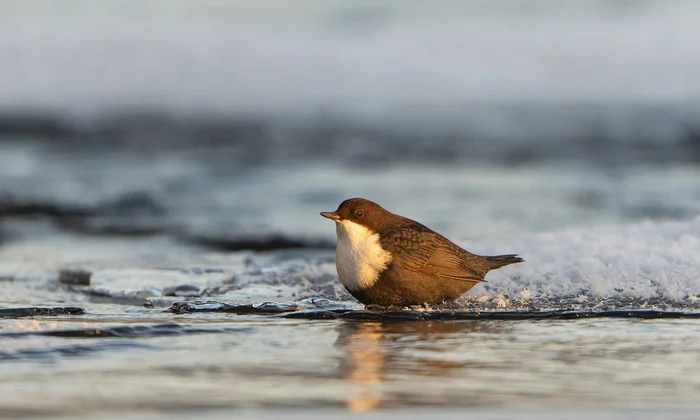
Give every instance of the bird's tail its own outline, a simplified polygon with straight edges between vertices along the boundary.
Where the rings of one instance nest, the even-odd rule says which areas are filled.
[[[515,254],[509,254],[507,255],[491,256],[485,257],[489,270],[496,269],[512,264],[523,262],[525,260]]]

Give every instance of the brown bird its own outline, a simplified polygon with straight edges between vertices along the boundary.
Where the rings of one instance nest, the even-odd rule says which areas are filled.
[[[373,202],[362,198],[354,198],[343,201],[335,212],[321,212],[322,216],[335,221],[338,240],[336,252],[336,266],[340,280],[349,293],[365,305],[394,306],[404,306],[425,304],[436,304],[453,301],[478,283],[484,281],[484,277],[490,270],[525,261],[515,254],[492,256],[480,256],[468,252],[444,237],[418,222],[390,212]]]

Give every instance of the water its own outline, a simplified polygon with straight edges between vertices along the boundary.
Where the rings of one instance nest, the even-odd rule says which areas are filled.
[[[0,323],[0,416],[98,415],[126,417],[335,416],[361,411],[379,418],[434,415],[509,418],[556,416],[567,418],[693,418],[697,410],[700,294],[700,96],[695,48],[699,40],[696,2],[461,2],[445,0],[429,7],[418,2],[258,4],[243,2],[74,2],[77,14],[45,2],[7,2],[0,7]],[[334,225],[318,215],[352,196],[363,196],[430,226],[471,251],[484,254],[520,253],[527,263],[499,269],[451,306],[369,314],[341,287],[334,268]]]
[[[192,318],[147,314],[136,325],[177,322],[181,329],[173,335],[99,339],[52,338],[29,336],[11,340],[2,355],[12,354],[17,360],[3,361],[3,390],[6,410],[73,413],[167,410],[178,411],[211,408],[329,408],[359,411],[425,406],[486,408],[495,406],[579,410],[595,407],[623,408],[666,407],[673,410],[697,408],[699,328],[696,321],[629,321],[611,320],[568,322],[413,322],[391,323],[240,319],[220,315]],[[133,322],[93,315],[42,324],[41,329],[77,329],[87,325],[111,324],[135,326]],[[37,326],[34,321],[11,323],[15,329],[27,330]],[[673,351],[661,343],[674,341]],[[187,328],[200,330],[187,334]]]
[[[697,319],[616,319],[513,321],[409,320],[416,316],[429,316],[424,308],[403,319],[387,313],[383,319],[358,318],[362,307],[345,293],[335,277],[331,250],[220,253],[170,244],[161,239],[74,239],[38,244],[10,245],[3,248],[3,284],[3,307],[78,306],[87,309],[87,314],[7,319],[2,320],[0,363],[4,414],[190,412],[199,416],[216,416],[223,410],[317,409],[358,411],[399,410],[414,407],[461,408],[480,416],[479,407],[510,414],[517,408],[575,411],[593,409],[697,409],[699,329]],[[567,239],[549,245],[555,234],[529,234],[520,239],[527,244],[530,261],[522,269],[512,268],[489,275],[489,282],[466,295],[451,311],[522,311],[562,309],[580,311],[635,309],[698,312],[697,224],[675,223],[570,233]],[[57,267],[80,267],[93,272],[90,286],[59,285]],[[257,303],[257,314],[206,312],[221,307],[213,302],[242,305]],[[314,312],[349,311],[356,319],[315,319]],[[176,314],[167,311],[172,303],[190,300],[198,311]],[[637,259],[618,251],[619,243],[633,244],[640,237],[649,239],[630,249]],[[569,259],[577,248],[589,252]]]

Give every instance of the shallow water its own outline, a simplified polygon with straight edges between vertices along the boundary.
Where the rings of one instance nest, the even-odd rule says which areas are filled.
[[[231,202],[203,205],[227,193],[225,186],[194,178],[203,188],[192,190],[195,206],[179,206],[189,198],[155,194],[166,210],[154,217],[126,213],[136,200],[116,212],[101,207],[99,198],[87,206],[94,214],[74,215],[71,224],[50,212],[6,217],[2,223],[5,242],[0,248],[0,308],[73,306],[85,309],[85,314],[0,319],[0,415],[102,415],[135,416],[172,414],[216,418],[236,413],[248,416],[306,415],[335,416],[343,412],[368,411],[380,418],[427,408],[454,416],[469,415],[479,418],[520,418],[522,409],[538,418],[558,412],[565,418],[592,410],[609,417],[655,418],[657,410],[679,410],[680,419],[698,409],[700,326],[698,319],[461,320],[425,320],[426,308],[373,321],[305,315],[309,311],[359,311],[363,308],[344,291],[335,274],[332,225],[316,213],[336,206],[338,195],[371,190],[477,253],[519,252],[528,262],[489,273],[488,282],[475,287],[447,311],[490,312],[643,310],[700,313],[700,218],[689,216],[697,204],[695,168],[651,169],[618,178],[617,188],[606,176],[563,166],[554,177],[547,169],[531,168],[476,173],[462,168],[415,171],[393,167],[377,173],[393,190],[354,170],[309,168],[254,175],[228,185]],[[231,312],[168,311],[173,303],[192,301],[191,309],[218,309],[222,305],[255,305]],[[89,285],[60,283],[60,269],[90,271]],[[403,198],[412,191],[401,177],[413,179],[437,205]],[[24,190],[60,209],[64,203],[47,197],[41,187]],[[572,191],[581,188],[602,199],[571,200]],[[347,190],[334,180],[349,173],[359,183]],[[287,197],[291,203],[283,213],[271,202]],[[123,229],[142,223],[157,227],[133,233]],[[275,191],[274,196],[252,197],[255,189]],[[260,252],[240,249],[274,247],[293,248]],[[282,231],[288,243],[275,242],[273,234]],[[290,318],[277,310],[303,314],[303,318]],[[233,219],[244,231],[224,227]],[[81,223],[105,223],[92,230]],[[469,176],[449,178],[461,170]],[[592,177],[578,184],[582,173]],[[678,186],[668,191],[668,181]],[[251,205],[249,212],[236,210]]]
[[[97,313],[73,318],[4,322],[3,330],[76,330],[91,328],[152,326],[152,332],[108,338],[65,338],[36,335],[2,336],[3,412],[68,413],[196,410],[202,415],[215,408],[343,408],[354,411],[422,406],[577,409],[610,408],[671,407],[675,409],[698,409],[700,327],[696,321],[671,320],[657,321],[600,320],[556,321],[379,322],[282,320],[264,317],[213,315],[184,316],[142,312],[137,318]],[[159,327],[168,333],[155,334]]]
[[[513,275],[494,276],[490,290],[475,288],[456,305],[433,312],[414,307],[414,312],[363,314],[362,307],[345,293],[335,277],[331,251],[314,250],[232,254],[169,248],[167,255],[106,258],[118,248],[91,238],[85,245],[94,255],[81,254],[78,241],[73,248],[83,259],[80,266],[92,272],[89,285],[59,284],[58,267],[77,267],[70,257],[31,262],[40,246],[28,249],[22,263],[15,254],[14,275],[1,281],[3,307],[42,306],[85,308],[86,314],[25,316],[22,312],[0,320],[0,372],[1,414],[119,414],[185,412],[217,418],[225,410],[257,410],[318,409],[358,411],[399,410],[415,407],[461,408],[489,418],[486,409],[512,415],[514,409],[580,410],[649,408],[698,409],[700,325],[697,319],[627,319],[459,320],[459,313],[505,314],[514,311],[534,317],[542,310],[560,308],[587,313],[636,308],[700,313],[692,298],[677,300],[650,289],[641,301],[628,290],[599,295],[589,289],[587,298],[534,290],[527,300],[504,297],[508,290],[524,290],[523,283],[513,285]],[[241,306],[229,312],[210,312],[223,308],[215,301]],[[176,302],[191,302],[188,310],[172,312]],[[353,315],[332,319],[323,312]],[[626,287],[642,287],[640,282],[627,280]],[[697,290],[693,282],[681,287]],[[519,281],[528,282],[527,270]],[[23,272],[17,267],[33,267]]]

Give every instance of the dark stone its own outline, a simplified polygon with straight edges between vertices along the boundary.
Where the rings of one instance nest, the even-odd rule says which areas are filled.
[[[167,311],[170,312],[180,314],[195,312],[218,312],[231,313],[239,315],[258,314],[267,314],[271,315],[296,311],[300,308],[295,305],[290,305],[267,302],[260,304],[253,304],[235,305],[217,302],[183,302],[174,302]]]
[[[335,248],[335,243],[326,242],[318,240],[307,240],[290,238],[279,235],[236,238],[220,238],[189,236],[182,238],[186,241],[198,245],[203,246],[220,251],[229,252],[243,251],[247,250],[254,251],[269,251],[285,249],[302,248]]]
[[[57,307],[51,308],[30,307],[26,308],[0,308],[0,318],[17,318],[39,316],[73,315],[81,315],[85,314],[84,309],[77,307]]]
[[[344,311],[331,310],[329,311],[301,311],[288,313],[281,315],[285,318],[300,319],[312,320],[325,319],[338,319]]]
[[[218,302],[183,302],[174,302],[167,311],[180,314],[196,312],[222,312],[240,315],[272,315],[288,318],[313,320],[318,319],[343,319],[355,321],[390,322],[417,321],[503,321],[546,320],[551,319],[570,320],[592,318],[626,318],[653,319],[700,318],[700,312],[661,311],[640,309],[595,311],[585,310],[551,310],[547,311],[529,310],[507,311],[477,311],[443,310],[428,311],[400,310],[393,308],[381,311],[379,307],[372,310],[353,310],[340,308],[334,309],[310,309],[302,305],[289,305],[270,302],[259,304],[235,305]]]
[[[90,280],[93,272],[79,269],[75,270],[64,269],[59,271],[58,279],[61,284],[68,285],[81,285],[86,286],[90,285]]]
[[[177,286],[168,287],[164,288],[162,292],[163,296],[169,296],[192,297],[198,297],[202,294],[199,287],[192,285],[181,285]]]

